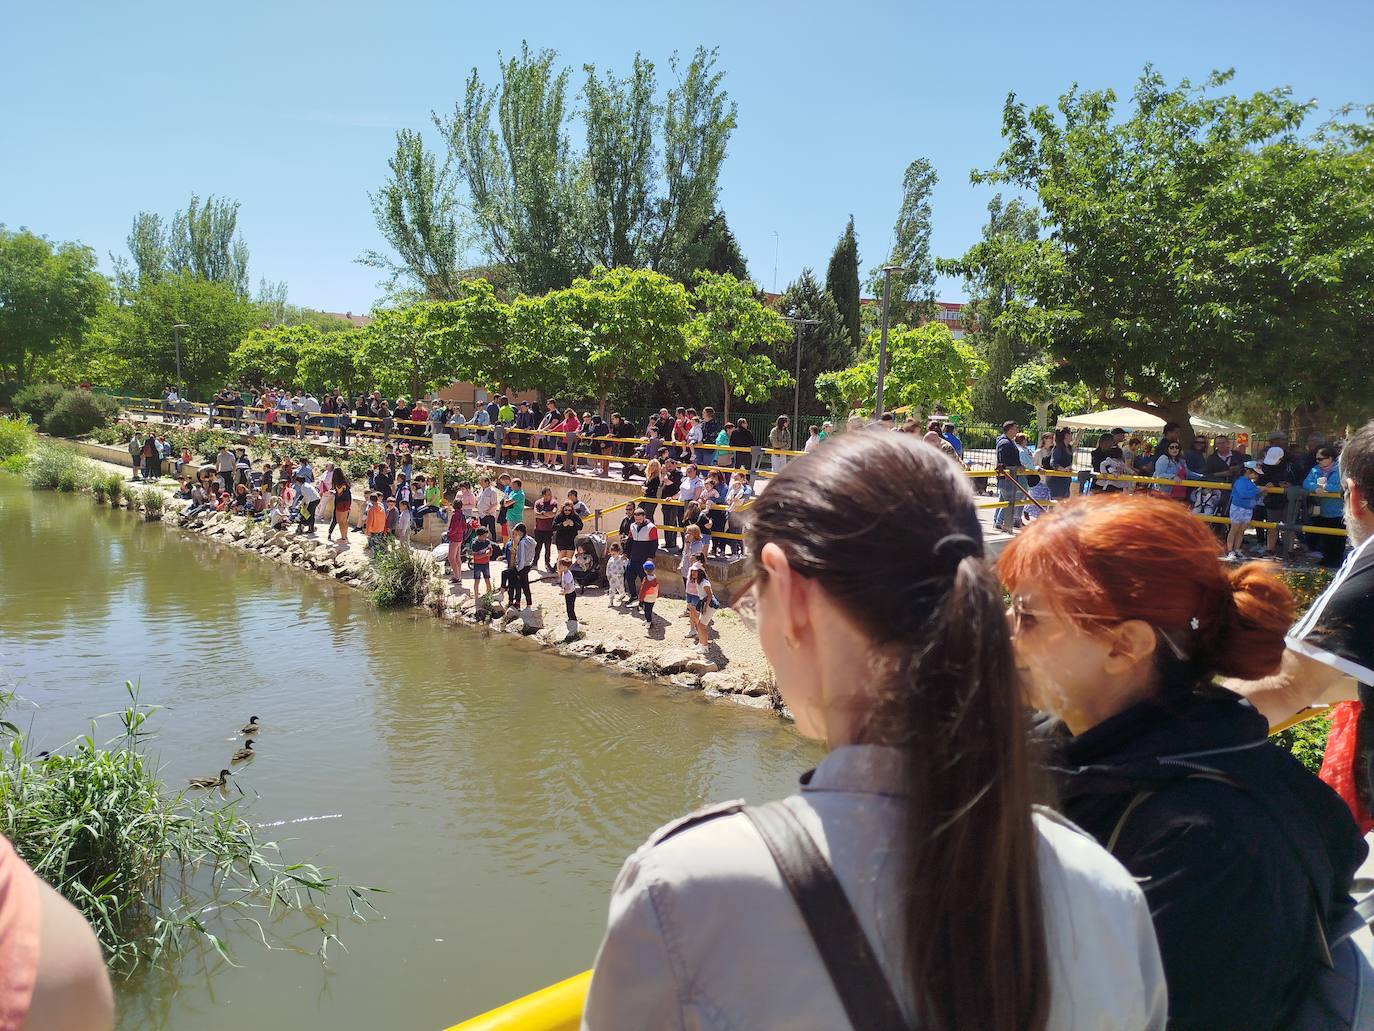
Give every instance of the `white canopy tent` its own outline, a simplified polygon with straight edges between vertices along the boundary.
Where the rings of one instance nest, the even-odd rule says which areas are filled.
[[[1159,434],[1165,424],[1165,419],[1131,408],[1120,408],[1106,411],[1061,417],[1057,424],[1059,428],[1112,430],[1118,428],[1131,432]],[[1194,431],[1210,435],[1248,433],[1248,428],[1234,423],[1193,415],[1191,421]]]

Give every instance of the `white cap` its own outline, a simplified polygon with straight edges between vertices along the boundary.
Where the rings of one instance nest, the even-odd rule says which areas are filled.
[[[1267,465],[1276,465],[1283,461],[1284,455],[1284,449],[1277,446],[1272,446],[1266,451],[1262,462]]]

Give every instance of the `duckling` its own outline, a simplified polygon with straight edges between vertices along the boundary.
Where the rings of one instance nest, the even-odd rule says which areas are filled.
[[[208,788],[225,787],[228,777],[232,776],[232,771],[228,769],[221,769],[217,778],[215,777],[195,777],[189,778],[188,782],[192,787],[210,789]]]
[[[240,734],[244,735],[255,734],[261,729],[258,716],[252,714],[247,724],[240,728]]]
[[[256,754],[253,750],[254,742],[251,738],[245,740],[243,747],[235,751],[231,756],[231,762],[238,762],[250,759]]]

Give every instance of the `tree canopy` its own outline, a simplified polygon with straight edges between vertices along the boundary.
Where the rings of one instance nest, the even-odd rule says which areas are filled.
[[[688,328],[692,363],[705,372],[720,376],[723,384],[723,418],[728,418],[731,398],[737,394],[754,403],[764,401],[779,387],[793,385],[793,376],[780,368],[776,360],[778,342],[790,338],[789,327],[782,317],[759,302],[750,283],[740,281],[727,273],[698,272],[692,296],[693,316]]]
[[[971,411],[973,382],[986,371],[986,365],[969,344],[955,338],[943,323],[929,322],[915,328],[899,327],[888,335],[888,370],[885,380],[885,406],[897,407],[909,405],[927,412],[938,406],[952,414],[966,415]],[[818,392],[835,415],[845,415],[854,410],[871,411],[876,398],[878,333],[872,333],[866,343],[862,359],[848,368],[822,375],[817,382]]]
[[[801,349],[800,410],[814,414],[828,410],[817,392],[817,379],[824,373],[845,368],[855,359],[856,351],[832,294],[820,287],[811,269],[805,267],[796,281],[789,285],[778,303],[779,314],[802,323],[789,330],[789,338],[794,331],[799,335]],[[790,405],[790,398],[774,397],[777,405]]]
[[[113,258],[118,288],[123,296],[145,283],[156,282],[167,274],[187,273],[203,280],[228,284],[241,298],[249,295],[248,265],[249,251],[237,224],[239,201],[209,197],[202,203],[194,193],[186,209],[177,211],[166,224],[157,213],[141,211],[135,216],[127,242],[131,259]]]
[[[1132,93],[1133,111],[1122,116],[1114,92],[1069,90],[1054,110],[1008,98],[1004,112],[1005,150],[993,168],[973,178],[1035,191],[1048,234],[1038,241],[1011,234],[978,243],[954,265],[967,275],[1006,282],[1006,303],[991,326],[1044,350],[1064,381],[1083,380],[1104,404],[1128,404],[1186,424],[1189,406],[1225,385],[1289,400],[1339,397],[1371,389],[1368,362],[1352,370],[1345,357],[1368,350],[1374,305],[1374,156],[1368,136],[1347,120],[1301,134],[1314,105],[1295,101],[1282,89],[1241,97],[1222,92],[1232,73],[1214,73],[1203,85],[1170,85],[1148,67]]]
[[[108,290],[108,283],[96,270],[95,254],[90,248],[74,243],[56,244],[27,230],[9,231],[0,224],[0,377],[24,383],[31,379],[37,361],[81,339]]]
[[[935,261],[930,248],[932,211],[930,198],[939,176],[926,158],[916,158],[908,165],[903,177],[903,194],[893,233],[894,244],[887,263],[900,268],[892,273],[889,306],[893,321],[913,325],[934,312]],[[870,272],[870,288],[879,298],[882,292],[883,274],[880,268]]]
[[[854,220],[851,215],[830,259],[826,274],[825,289],[832,298],[849,336],[849,347],[851,352],[858,350],[861,342],[859,260]]]

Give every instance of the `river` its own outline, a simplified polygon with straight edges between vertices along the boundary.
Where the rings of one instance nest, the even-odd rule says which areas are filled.
[[[708,801],[740,797],[756,801],[787,794],[820,753],[772,715],[608,674],[599,669],[414,613],[378,613],[359,592],[72,496],[31,493],[18,479],[0,474],[0,683],[20,694],[9,718],[32,727],[33,749],[54,748],[89,728],[89,717],[124,707],[124,680],[140,680],[143,702],[167,706],[153,716],[154,744],[171,787],[221,768],[247,716],[261,716],[260,755],[234,778],[249,796],[247,818],[259,823],[330,817],[272,828],[290,859],[319,863],[352,883],[381,886],[379,919],[340,922],[345,950],[331,947],[327,965],[312,954],[265,950],[246,927],[228,938],[236,968],[198,951],[164,974],[118,985],[121,1028],[440,1028],[590,966],[603,928],[609,889],[620,863],[655,827]]]

